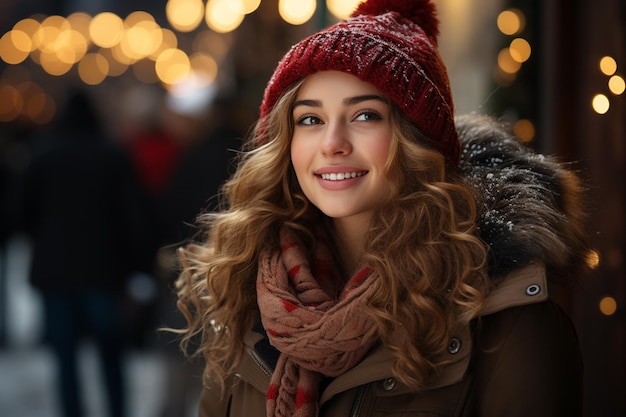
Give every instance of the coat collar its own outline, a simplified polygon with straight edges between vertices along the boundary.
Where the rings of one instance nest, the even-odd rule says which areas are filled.
[[[548,297],[547,280],[544,266],[540,263],[531,265],[507,275],[486,299],[479,316],[493,314],[508,308],[545,301]],[[333,380],[321,394],[320,403],[321,404],[338,394],[365,384],[394,378],[391,370],[394,358],[390,350],[379,344],[362,361],[349,371]],[[453,333],[448,350],[444,359],[447,362],[427,385],[426,390],[438,389],[461,381],[465,376],[470,362],[472,351],[472,340],[470,326],[466,325],[457,328]],[[272,369],[254,347],[265,338],[258,332],[251,331],[245,336],[246,352],[237,369],[238,376],[261,392],[266,393],[270,381]],[[411,392],[410,388],[394,380],[394,393],[398,394]]]
[[[489,294],[480,312],[479,316],[485,316],[512,307],[541,302],[548,299],[547,277],[544,265],[540,263],[536,263],[508,274],[502,280]]]
[[[476,191],[477,205],[477,234],[489,247],[488,273],[493,276],[502,276],[534,263],[543,263],[546,267],[551,282],[568,286],[582,279],[588,269],[585,262],[590,248],[586,238],[584,192],[584,186],[574,172],[555,158],[534,152],[532,148],[520,142],[507,127],[488,117],[474,114],[458,117],[456,123],[463,149],[459,172]]]

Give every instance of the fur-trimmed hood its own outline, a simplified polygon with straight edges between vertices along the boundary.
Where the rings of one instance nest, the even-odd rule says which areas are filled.
[[[586,270],[586,259],[589,249],[585,237],[582,197],[583,189],[578,176],[555,159],[536,153],[516,139],[504,126],[487,116],[468,115],[456,118],[457,128],[462,142],[461,173],[476,190],[479,210],[478,227],[479,236],[489,245],[490,251],[489,267],[491,276],[501,276],[533,263],[544,262],[550,281],[562,283],[577,281]]]

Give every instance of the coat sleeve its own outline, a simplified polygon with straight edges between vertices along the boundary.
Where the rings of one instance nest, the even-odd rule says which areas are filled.
[[[473,415],[483,417],[528,417],[582,416],[583,394],[583,365],[577,336],[569,318],[553,301],[511,308],[482,318],[477,339],[476,356],[472,366],[474,382],[473,391]]]

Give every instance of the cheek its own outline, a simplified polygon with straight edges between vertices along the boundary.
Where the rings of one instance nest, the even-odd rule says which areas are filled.
[[[391,139],[386,138],[382,138],[370,144],[368,151],[375,166],[384,167],[387,163],[391,150]]]
[[[300,180],[300,176],[306,172],[307,166],[307,159],[309,152],[306,147],[304,141],[298,140],[294,137],[291,143],[291,159],[292,165],[297,176]]]

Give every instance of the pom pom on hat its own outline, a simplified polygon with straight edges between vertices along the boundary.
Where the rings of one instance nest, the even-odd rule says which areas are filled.
[[[389,97],[426,137],[427,144],[443,154],[449,167],[457,171],[460,152],[460,144],[454,121],[453,102],[446,68],[438,52],[436,38],[439,31],[434,4],[429,0],[368,0],[358,6],[351,18],[324,29],[304,39],[292,47],[280,61],[266,88],[260,110],[261,118],[265,117],[272,109],[280,97],[294,82],[315,72],[333,70],[349,73],[371,84]],[[256,129],[263,129],[262,124]]]
[[[439,34],[439,22],[436,16],[436,8],[431,0],[416,1],[398,0],[370,0],[365,2],[360,3],[351,16],[368,15],[372,16],[381,15],[388,12],[397,12],[403,17],[412,21],[423,29],[426,34],[436,42],[436,38]]]

